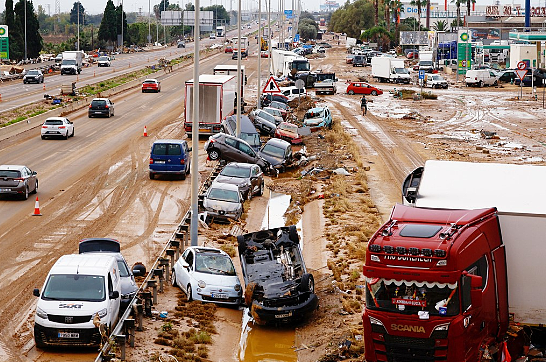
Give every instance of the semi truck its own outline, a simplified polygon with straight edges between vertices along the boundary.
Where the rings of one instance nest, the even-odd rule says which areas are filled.
[[[223,37],[224,37],[226,32],[225,31],[225,26],[217,26],[216,29],[216,35],[218,38]]]
[[[272,49],[271,54],[271,65],[270,72],[275,76],[288,76],[294,79],[297,79],[297,75],[302,72],[310,72],[310,66],[309,62],[306,58],[295,53],[294,52],[276,49]]]
[[[404,60],[387,57],[372,57],[371,59],[372,73],[371,71],[372,76],[380,82],[402,83],[409,84],[411,79],[409,72],[404,66]]]
[[[199,120],[198,124],[199,130],[199,134],[205,134],[209,135],[217,133],[221,131],[221,122],[228,116],[234,114],[236,96],[237,94],[237,80],[235,76],[231,75],[199,75]],[[192,133],[193,117],[193,99],[194,79],[191,79],[185,83],[184,129],[188,133]]]
[[[221,64],[215,66],[213,70],[213,75],[231,75],[235,76],[235,81],[237,82],[237,64]],[[244,88],[247,84],[247,80],[245,70],[245,66],[241,64],[241,97],[245,98],[244,97]]]
[[[241,57],[247,57],[248,55],[249,45],[249,41],[247,37],[241,37],[241,45],[240,47],[238,43],[239,39],[240,38],[236,37],[232,39],[233,45],[233,51],[234,53],[239,51],[239,48],[241,48]]]
[[[510,361],[500,356],[509,351],[514,361],[525,352],[525,344],[544,345],[544,333],[530,333],[522,337],[522,325],[533,326],[533,332],[546,323],[546,290],[536,284],[546,272],[546,249],[543,244],[546,231],[546,201],[542,183],[546,176],[546,167],[540,166],[430,160],[407,176],[402,187],[403,203],[394,207],[388,220],[369,240],[364,269],[365,279],[366,307],[363,318],[366,361],[412,361],[416,360],[457,362],[462,361]]]
[[[75,75],[81,73],[83,60],[83,51],[66,51],[62,53],[61,71],[61,75],[66,74],[71,74]]]

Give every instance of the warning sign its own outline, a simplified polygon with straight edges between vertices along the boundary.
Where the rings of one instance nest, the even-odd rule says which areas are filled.
[[[280,88],[274,78],[271,76],[266,83],[264,87],[262,92],[265,93],[281,93]]]
[[[520,80],[524,80],[523,79],[528,72],[528,70],[524,69],[519,69],[515,70],[515,72],[518,76]]]

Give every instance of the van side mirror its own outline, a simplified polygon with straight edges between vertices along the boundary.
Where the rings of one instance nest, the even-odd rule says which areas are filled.
[[[472,308],[478,308],[482,307],[483,301],[483,295],[482,291],[483,279],[481,276],[471,274],[464,272],[463,276],[464,275],[470,279],[470,284],[471,288],[470,292],[471,302]]]
[[[115,299],[119,298],[119,291],[114,291],[110,292],[110,296],[109,294],[110,299]]]
[[[40,296],[40,292],[38,288],[35,288],[33,291],[33,296],[39,297]]]

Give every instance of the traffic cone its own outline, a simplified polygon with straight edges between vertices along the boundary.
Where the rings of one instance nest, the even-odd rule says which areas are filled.
[[[147,132],[147,128],[148,127],[144,126],[144,131],[143,136],[146,137],[148,136]]]
[[[45,92],[46,88],[45,83],[43,86],[43,89]]]
[[[35,209],[33,214],[31,215],[34,216],[42,216],[41,212],[40,214],[39,205],[39,201],[37,196],[36,198],[35,205]]]

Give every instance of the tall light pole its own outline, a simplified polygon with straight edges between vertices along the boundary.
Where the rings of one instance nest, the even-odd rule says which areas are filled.
[[[77,30],[78,34],[77,39],[77,51],[81,50],[80,49],[80,32],[79,25],[80,27],[79,20],[80,7],[80,3],[78,0],[77,9]]]
[[[151,43],[151,22],[150,24],[151,18],[150,20],[151,12],[151,8],[150,1],[152,0],[149,0],[149,7],[148,24],[148,43]]]
[[[200,19],[200,0],[195,0],[195,21],[194,28],[197,36],[194,36],[194,58],[193,81],[192,118],[192,148],[194,151],[192,152],[191,173],[192,182],[191,183],[191,215],[190,232],[191,246],[198,246],[198,194],[199,188],[198,171],[199,127],[199,62],[200,56],[199,52],[200,42],[199,36],[200,30],[199,17]]]
[[[164,45],[166,45],[166,25],[164,24],[163,23],[164,27]],[[166,11],[166,0],[163,0],[163,3],[164,7],[163,11]]]
[[[26,0],[25,0],[24,5],[24,28],[25,26],[24,33],[24,56],[25,62],[27,59],[27,4]]]
[[[271,46],[272,46],[271,42],[272,38],[271,27],[271,0],[269,0],[268,11],[268,71],[271,72]]]
[[[260,109],[261,89],[261,53],[262,35],[261,12],[261,1],[263,0],[258,0],[259,6],[258,13],[259,11],[258,22],[258,36],[259,46],[258,67],[258,94],[257,109]]]
[[[123,0],[121,2],[121,53],[123,53],[124,33],[124,13],[123,4]]]
[[[242,85],[241,72],[241,58],[242,54],[241,33],[241,0],[238,0],[238,18],[237,22],[238,26],[237,59],[237,90],[236,95],[237,93],[236,102],[237,106],[236,113],[236,134],[238,137],[241,131],[240,126],[241,101],[241,89]]]

